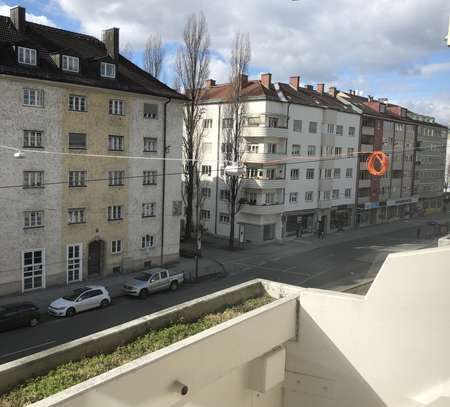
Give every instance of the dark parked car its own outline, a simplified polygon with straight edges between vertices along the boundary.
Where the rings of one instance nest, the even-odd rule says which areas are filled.
[[[8,304],[0,306],[0,332],[16,328],[25,326],[29,326],[33,327],[39,324],[40,320],[40,315],[39,308],[33,304],[29,302],[20,303]]]

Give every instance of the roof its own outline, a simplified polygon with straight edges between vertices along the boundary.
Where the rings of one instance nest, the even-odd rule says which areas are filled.
[[[26,22],[23,32],[17,32],[10,18],[0,15],[0,74],[75,84],[157,96],[184,99],[186,98],[161,82],[122,56],[115,60],[117,76],[115,80],[100,77],[100,61],[113,62],[107,54],[105,44],[94,37],[30,22]],[[80,57],[80,73],[70,73],[62,71],[55,63],[51,57],[52,54],[62,54]],[[18,64],[14,47],[19,45],[37,49],[38,53],[38,66],[26,66]]]
[[[327,93],[320,93],[312,89],[300,87],[297,90],[290,85],[285,83],[279,83],[280,90],[281,90],[288,101],[294,103],[315,107],[326,108],[337,110],[343,112],[356,114],[357,112],[350,106],[340,101]]]
[[[272,83],[269,88],[268,88],[263,85],[260,80],[249,80],[246,85],[243,87],[241,96],[244,98],[259,99],[280,101],[274,86]],[[230,99],[232,95],[232,87],[230,83],[215,85],[210,87],[204,88],[201,95],[201,100],[204,102],[210,102],[225,101]]]

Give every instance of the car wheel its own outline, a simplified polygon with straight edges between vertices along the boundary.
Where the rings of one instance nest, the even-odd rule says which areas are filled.
[[[74,316],[76,312],[74,308],[72,307],[68,309],[67,309],[66,313],[66,317],[72,317]]]
[[[141,291],[139,293],[139,298],[144,299],[148,297],[148,290],[146,289],[141,289]]]
[[[170,290],[173,291],[177,290],[178,286],[178,282],[177,281],[173,281],[170,285]]]
[[[38,318],[32,318],[29,322],[29,326],[32,327],[34,327],[38,325],[39,323],[39,322]]]
[[[110,303],[107,299],[103,299],[100,304],[100,308],[102,308],[102,309],[107,307],[109,304]]]

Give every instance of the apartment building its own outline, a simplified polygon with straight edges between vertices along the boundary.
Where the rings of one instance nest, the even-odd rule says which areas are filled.
[[[446,178],[447,141],[448,135],[448,128],[437,123],[433,117],[421,115],[413,112],[408,111],[408,117],[416,123],[417,129],[415,156],[414,191],[419,197],[418,207],[423,213],[427,214],[441,211],[443,207],[445,198]]]
[[[407,117],[407,109],[390,104],[385,100],[375,100],[371,97],[366,98],[351,92],[338,92],[339,99],[354,106],[360,110],[362,116],[359,160],[356,225],[362,226],[387,222],[411,216],[417,211],[418,196],[413,191],[415,139],[416,135],[416,124]],[[389,170],[382,176],[373,176],[368,172],[367,163],[368,155],[374,151],[383,151],[389,158]]]
[[[289,83],[272,83],[271,74],[262,74],[258,80],[243,79],[242,96],[246,99],[243,161],[246,167],[246,173],[241,185],[241,207],[237,217],[236,237],[253,242],[283,238],[298,231],[311,232],[322,228],[326,232],[352,226],[353,220],[357,160],[354,154],[358,147],[360,117],[356,110],[338,100],[336,96],[325,93],[323,85],[318,85],[317,89],[300,87],[300,77],[292,77]],[[208,80],[203,94],[204,112],[203,128],[205,132],[202,147],[202,208],[200,212],[200,220],[205,229],[214,234],[226,236],[230,233],[229,194],[225,180],[224,168],[228,164],[223,160],[226,149],[225,134],[232,118],[226,117],[226,106],[231,90],[229,84],[216,84],[214,80]]]
[[[1,163],[0,184],[3,188],[0,197],[0,226],[0,294],[44,288],[51,285],[80,281],[92,276],[139,269],[177,258],[179,250],[179,230],[181,210],[180,176],[166,177],[164,173],[180,173],[180,164],[177,160],[163,161],[164,157],[181,158],[182,107],[183,97],[134,65],[119,54],[119,30],[115,28],[104,31],[103,40],[25,21],[25,8],[14,7],[9,17],[0,17],[0,145],[23,151],[24,159],[14,158],[14,150],[0,148]]]

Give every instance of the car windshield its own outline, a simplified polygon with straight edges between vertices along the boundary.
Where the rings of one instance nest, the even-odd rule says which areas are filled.
[[[87,288],[82,288],[74,290],[72,293],[71,293],[62,297],[64,299],[69,301],[73,301],[77,299],[81,294],[87,290]]]
[[[134,279],[142,281],[148,281],[152,275],[153,274],[143,272],[134,277]]]

